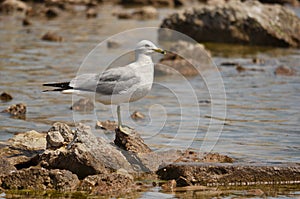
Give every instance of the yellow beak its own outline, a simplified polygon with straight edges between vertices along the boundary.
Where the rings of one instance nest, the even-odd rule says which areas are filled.
[[[166,54],[166,51],[160,48],[156,48],[158,49],[153,49],[155,52],[163,54]]]

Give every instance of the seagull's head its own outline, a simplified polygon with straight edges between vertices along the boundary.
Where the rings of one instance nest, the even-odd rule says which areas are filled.
[[[142,53],[143,54],[150,55],[155,52],[163,54],[167,54],[165,53],[167,52],[162,49],[157,47],[151,42],[147,40],[144,40],[140,41],[137,45],[135,50],[138,54]]]

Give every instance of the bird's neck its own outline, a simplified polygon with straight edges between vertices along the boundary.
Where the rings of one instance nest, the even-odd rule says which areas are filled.
[[[136,61],[143,61],[143,63],[148,64],[149,63],[150,64],[154,63],[152,61],[152,59],[150,55],[142,54],[140,54],[136,53],[135,58],[136,56]]]

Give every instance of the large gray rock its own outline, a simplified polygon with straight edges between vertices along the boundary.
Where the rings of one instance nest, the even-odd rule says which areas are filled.
[[[6,158],[8,162],[13,165],[17,166],[29,161],[38,154],[42,153],[46,148],[46,134],[39,133],[33,130],[22,133],[17,134],[6,142],[2,142],[2,146],[0,148],[0,157],[2,157]]]
[[[185,34],[200,42],[218,42],[235,43],[253,45],[260,45],[286,47],[300,47],[300,20],[292,11],[285,7],[278,5],[274,5],[262,4],[257,1],[248,1],[244,2],[236,1],[229,1],[228,3],[220,5],[206,6],[199,7],[188,9],[183,12],[175,13],[168,17],[162,22],[161,27],[176,30]],[[171,31],[161,30],[159,34],[160,40],[172,39],[174,36]]]
[[[77,175],[81,179],[89,175],[108,173],[122,168],[132,173],[132,168],[130,164],[119,150],[105,139],[95,137],[91,131],[90,127],[80,124],[77,128],[75,134],[74,140],[69,143],[67,147],[64,146],[54,150],[48,149],[44,153],[40,155],[40,163],[43,167],[51,169],[65,169],[71,171]]]

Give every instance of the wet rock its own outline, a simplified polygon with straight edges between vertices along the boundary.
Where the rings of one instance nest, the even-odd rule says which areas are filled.
[[[114,142],[116,145],[122,149],[135,153],[147,153],[151,152],[151,149],[145,144],[143,139],[140,136],[135,130],[131,129],[125,127],[127,132],[127,134],[119,130],[118,128],[115,130],[116,134]]]
[[[20,189],[41,190],[52,189],[62,191],[75,191],[79,183],[77,176],[69,171],[63,170],[49,170],[42,168],[34,167],[30,167],[30,168],[19,170],[12,173],[2,178],[2,187],[5,189],[13,189],[17,190]]]
[[[262,4],[257,1],[248,1],[244,2],[236,1],[230,1],[227,3],[222,5],[195,7],[197,8],[188,9],[183,12],[176,13],[168,17],[162,22],[161,27],[175,30],[184,33],[199,42],[212,42],[235,43],[253,45],[288,47],[300,47],[300,36],[299,32],[300,28],[300,19],[296,16],[294,12],[285,7],[278,5],[274,5]],[[170,31],[160,31],[159,38],[161,40],[169,40],[176,36]]]
[[[52,32],[48,32],[44,34],[41,39],[46,41],[61,42],[63,41],[63,38],[56,33]]]
[[[11,114],[13,116],[25,116],[26,112],[26,105],[22,103],[20,103],[18,104],[12,105],[7,108],[8,109],[1,111],[4,112]]]
[[[133,179],[130,178],[124,175],[114,173],[110,174],[103,174],[87,176],[82,182],[80,188],[80,190],[89,192],[89,193],[97,195],[103,195],[118,196],[130,193],[131,193],[138,188],[135,185]]]
[[[282,184],[286,183],[288,184],[299,183],[300,175],[300,165],[274,165],[270,166],[258,165],[242,165],[215,163],[174,163],[158,170],[157,174],[164,180],[168,180],[175,179],[177,183],[177,186],[185,186],[188,184],[196,185],[213,186],[217,186],[221,185],[227,186],[246,185],[269,184]],[[179,180],[177,179],[185,179],[185,181]]]
[[[92,100],[88,98],[83,98],[79,100],[73,104],[70,108],[72,110],[78,111],[82,111],[86,112],[94,110],[94,104]]]
[[[97,13],[96,9],[92,8],[88,8],[86,11],[86,17],[89,18],[96,18],[97,17]]]
[[[13,98],[11,95],[5,92],[2,92],[0,96],[0,100],[4,102],[11,101]]]
[[[24,13],[25,14],[31,10],[31,7],[30,7],[25,3],[23,1],[15,0],[6,0],[2,2],[0,6],[0,11],[8,14],[11,13],[15,12],[15,11]]]
[[[119,41],[113,40],[108,40],[107,43],[107,48],[118,48],[122,45],[121,44]]]
[[[155,65],[155,74],[160,75],[164,75],[181,74],[185,76],[192,76],[199,75],[201,71],[211,68],[213,65],[210,54],[204,47],[203,45],[199,44],[194,44],[184,41],[179,41],[172,45],[169,52],[160,60],[158,64]]]
[[[55,150],[47,150],[42,154],[40,156],[39,161],[41,165],[46,168],[53,169],[65,169],[70,171],[76,174],[81,179],[89,175],[101,174],[105,173],[109,173],[118,169],[123,168],[128,171],[132,171],[131,165],[127,161],[120,151],[103,138],[99,138],[95,137],[91,131],[90,127],[80,124],[77,128],[75,133],[74,140],[69,144],[67,148],[62,147]]]
[[[146,6],[144,7],[135,9],[133,12],[125,12],[113,13],[120,19],[130,19],[145,20],[154,19],[158,18],[158,13],[157,9],[151,6]]]
[[[120,3],[120,4],[127,5],[150,5],[156,7],[173,7],[182,6],[184,3],[184,1],[180,0],[121,0]]]
[[[145,115],[142,113],[138,111],[134,111],[131,115],[131,118],[134,120],[141,120],[145,118]]]
[[[112,131],[116,131],[115,130],[117,127],[117,122],[108,120],[106,121],[99,121],[97,122],[95,127],[96,129],[100,129]]]
[[[296,75],[296,70],[287,66],[283,66],[285,65],[277,67],[275,71],[275,75],[290,76]]]

